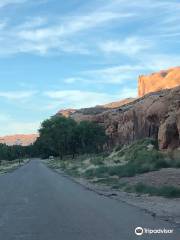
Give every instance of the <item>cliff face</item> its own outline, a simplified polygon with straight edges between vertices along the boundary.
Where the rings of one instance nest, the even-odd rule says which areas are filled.
[[[149,93],[159,91],[165,89],[170,89],[180,85],[180,67],[176,67],[168,70],[161,71],[157,73],[154,73],[148,76],[141,76],[139,77],[138,90],[139,97],[141,97]]]
[[[77,121],[77,122],[82,121],[92,121],[94,120],[96,115],[99,114],[100,114],[110,109],[113,109],[129,103],[134,101],[136,99],[132,98],[128,98],[122,100],[110,103],[103,105],[99,105],[94,107],[79,109],[78,110],[74,109],[70,109],[60,110],[57,114],[57,115],[61,115],[67,117],[71,117]]]
[[[36,140],[38,136],[37,134],[30,134],[26,135],[18,134],[20,135],[15,135],[0,137],[0,143],[2,143],[10,146],[15,145],[27,146],[33,144]]]
[[[148,137],[152,138],[157,139],[159,143],[159,147],[162,149],[172,149],[180,147],[180,86],[170,90],[165,90],[158,92],[149,94],[144,97],[140,98],[132,103],[126,105],[116,109],[107,111],[105,113],[97,115],[94,121],[103,124],[110,139],[110,145],[121,145],[128,144],[136,140]]]
[[[95,108],[84,109],[80,110],[72,114],[71,117],[78,121],[86,120],[93,121],[105,127],[106,132],[110,139],[109,144],[111,147],[120,145],[129,144],[137,140],[149,137],[153,138],[158,140],[160,149],[172,149],[180,147],[180,86],[173,89],[160,91],[155,93],[151,93],[141,98],[134,100],[134,101],[120,107],[113,109],[107,109],[101,112],[102,108],[93,112],[91,110]]]
[[[112,147],[118,145],[129,144],[137,140],[149,137],[158,140],[160,149],[172,149],[180,147],[180,66],[166,71],[162,71],[158,73],[155,73],[149,76],[141,76],[139,80],[139,94],[140,98],[136,99],[128,99],[126,100],[92,108],[82,109],[71,112],[69,116],[79,122],[83,120],[93,121],[105,127],[106,132],[110,140],[108,145]]]

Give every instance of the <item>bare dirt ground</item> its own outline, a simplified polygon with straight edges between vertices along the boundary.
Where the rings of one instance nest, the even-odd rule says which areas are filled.
[[[142,183],[146,185],[153,186],[159,186],[157,187],[166,186],[170,186],[179,187],[180,189],[180,169],[172,168],[168,168],[166,169],[162,169],[158,171],[149,172],[144,174],[137,175],[133,177],[125,177],[121,179],[120,178],[120,182],[125,182],[131,185],[136,185],[134,184]]]

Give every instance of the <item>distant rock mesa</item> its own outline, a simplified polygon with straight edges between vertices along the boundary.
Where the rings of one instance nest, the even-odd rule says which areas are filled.
[[[0,137],[0,143],[5,144],[9,146],[17,145],[24,146],[28,146],[34,143],[36,140],[38,136],[38,134],[28,134],[26,135],[22,134],[18,134],[16,135],[12,135],[8,136]]]

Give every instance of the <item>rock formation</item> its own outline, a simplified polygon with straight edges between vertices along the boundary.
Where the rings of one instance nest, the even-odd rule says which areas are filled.
[[[149,94],[144,97],[140,98],[132,103],[126,105],[116,109],[106,111],[102,114],[96,116],[94,120],[98,123],[103,124],[110,139],[110,145],[120,145],[129,144],[134,141],[148,137],[153,138],[158,140],[160,149],[172,149],[180,147],[180,86],[170,90],[165,90],[158,92]]]
[[[86,121],[92,121],[94,120],[94,116],[98,114],[102,113],[110,109],[116,108],[134,101],[136,99],[134,98],[127,98],[122,100],[114,102],[113,102],[103,105],[99,105],[94,107],[79,109],[78,110],[74,109],[68,109],[60,110],[57,114],[57,115],[61,115],[67,117],[73,117],[77,122],[85,120]]]
[[[158,140],[160,149],[172,149],[180,147],[180,86],[173,89],[168,90],[164,90],[157,92],[148,94],[141,98],[135,100],[129,103],[113,109],[107,109],[103,110],[100,108],[94,108],[82,109],[77,111],[70,116],[77,121],[87,120],[95,122],[104,126],[107,134],[109,137],[109,146],[111,147],[120,145],[129,144],[137,140],[149,137],[153,138]]]
[[[29,134],[25,135],[19,134],[18,135],[14,135],[8,136],[0,137],[0,143],[1,143],[5,144],[9,146],[16,145],[27,146],[33,144],[36,140],[38,136],[38,134]]]
[[[60,110],[57,114],[57,115],[61,115],[65,117],[69,117],[69,116],[77,111],[76,109],[62,109],[64,110]]]
[[[180,85],[180,67],[175,67],[177,68],[172,68],[168,70],[161,71],[157,73],[154,73],[148,76],[141,76],[139,77],[138,90],[139,97],[141,97],[148,93],[153,92],[159,91],[165,89],[170,89]]]
[[[95,106],[97,107],[76,110],[67,115],[79,122],[83,120],[93,121],[104,126],[107,134],[109,137],[109,146],[112,147],[119,145],[129,144],[137,140],[149,137],[158,140],[160,149],[172,149],[180,147],[180,66],[166,71],[162,71],[159,73],[155,73],[149,76],[141,76],[139,82],[139,94],[140,98],[136,99],[129,99],[105,105]],[[178,87],[171,88],[175,86]]]

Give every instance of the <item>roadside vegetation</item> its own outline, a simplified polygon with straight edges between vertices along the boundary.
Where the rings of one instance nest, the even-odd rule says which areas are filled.
[[[82,154],[88,153],[91,154],[95,153],[99,153],[103,151],[104,144],[106,143],[107,137],[103,128],[97,124],[92,122],[87,121],[83,121],[78,123],[72,119],[59,116],[54,116],[49,119],[43,122],[41,127],[39,131],[40,136],[34,145],[34,147],[41,157],[44,158],[51,156],[59,157],[62,160],[64,156],[71,155],[73,159]]]
[[[153,186],[144,185],[143,183],[139,183],[134,186],[128,186],[124,189],[129,192],[134,192],[142,194],[148,194],[152,196],[160,196],[170,198],[180,198],[180,188],[172,186],[155,187]]]
[[[122,179],[131,178],[140,175],[166,168],[180,168],[180,157],[179,150],[172,152],[163,152],[159,151],[157,141],[153,139],[143,139],[127,146],[119,146],[110,151],[108,147],[108,140],[103,127],[93,122],[83,121],[79,123],[75,122],[73,119],[60,116],[53,116],[43,122],[39,131],[39,137],[33,145],[27,147],[15,146],[7,146],[3,144],[0,145],[0,164],[5,161],[8,164],[24,158],[39,157],[43,159],[48,159],[47,163],[49,167],[62,170],[73,177],[83,178],[93,183],[108,186],[114,189],[119,189],[131,192],[136,192],[140,194],[144,194],[157,195],[167,197],[180,197],[178,189],[172,186],[157,187],[140,184],[131,184],[121,181]]]
[[[1,161],[0,170],[0,174],[2,174],[13,171],[14,170],[21,166],[22,166],[29,161],[27,160],[29,159],[20,159],[22,160],[7,161]]]
[[[0,144],[0,166],[2,162],[6,160],[7,161],[13,161],[19,159],[25,158],[25,157],[29,156],[30,152],[30,147],[18,146],[8,146],[4,144]]]
[[[114,189],[120,189],[124,191],[131,192],[135,192],[139,194],[145,194],[161,196],[166,197],[180,197],[180,189],[176,187],[172,186],[156,187],[140,184],[129,184],[120,180],[127,178],[132,178],[136,175],[160,170],[166,168],[176,168],[180,167],[180,158],[172,157],[173,153],[161,152],[159,151],[157,142],[152,139],[143,139],[132,144],[128,146],[119,147],[110,152],[95,154],[87,154],[81,155],[74,160],[70,156],[66,156],[62,159],[56,158],[53,160],[48,161],[48,165],[53,168],[58,168],[62,170],[73,177],[84,178],[91,182],[99,185],[108,186]]]

